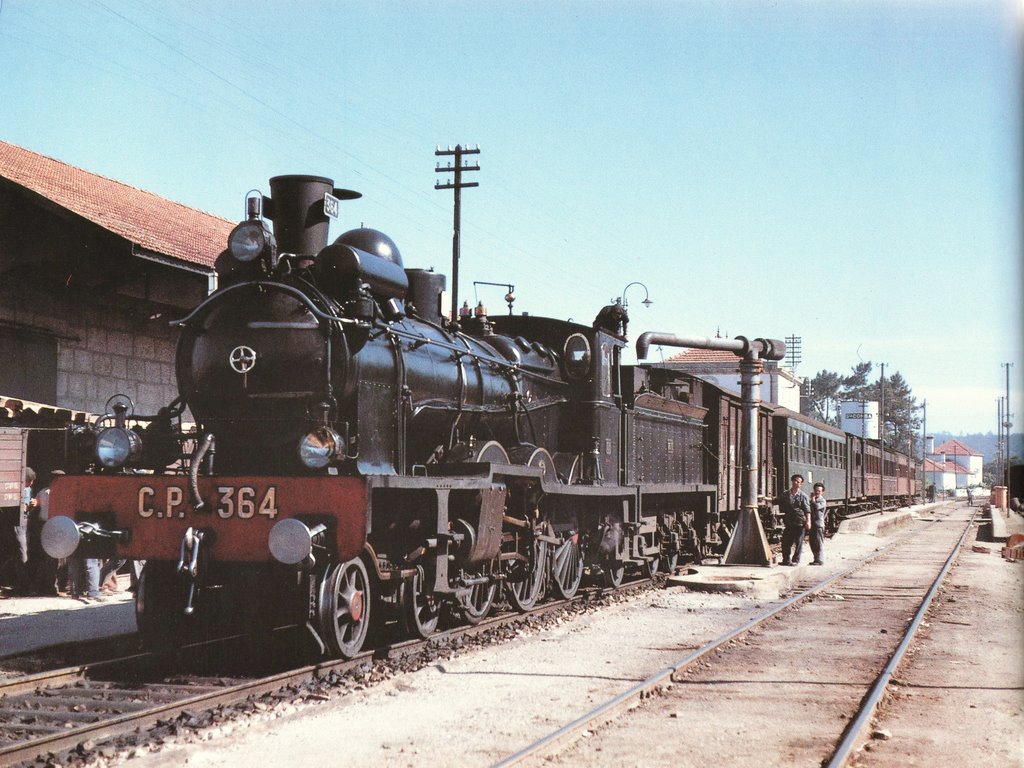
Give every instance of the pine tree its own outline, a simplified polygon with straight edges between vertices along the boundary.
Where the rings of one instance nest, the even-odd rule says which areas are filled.
[[[869,360],[853,366],[849,375],[843,376],[823,369],[811,380],[810,387],[813,394],[803,405],[802,412],[830,424],[839,425],[839,403],[847,401],[873,401],[881,403],[881,381],[868,381],[874,366]],[[908,454],[922,423],[918,415],[918,405],[909,385],[898,371],[886,377],[884,412],[880,415],[884,425],[885,445]]]
[[[813,417],[834,426],[839,426],[839,392],[842,385],[842,379],[837,374],[829,371],[822,370],[807,384],[812,395],[801,402],[801,412],[805,415]]]

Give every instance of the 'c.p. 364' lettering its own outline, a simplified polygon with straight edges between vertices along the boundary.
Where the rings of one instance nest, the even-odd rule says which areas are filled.
[[[220,518],[227,519],[234,517],[249,519],[259,515],[274,519],[279,513],[276,496],[276,486],[270,486],[261,495],[257,489],[250,486],[219,486],[217,490],[218,496],[216,511]],[[184,490],[176,486],[168,486],[158,494],[158,489],[148,486],[141,486],[138,493],[138,515],[143,518],[184,518],[186,511],[191,505],[186,502]]]

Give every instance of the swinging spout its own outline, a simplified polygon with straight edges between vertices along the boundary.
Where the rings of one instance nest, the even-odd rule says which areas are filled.
[[[734,352],[739,358],[754,354],[761,359],[777,361],[783,359],[787,347],[782,340],[758,338],[751,341],[741,335],[734,338],[681,337],[674,334],[659,332],[645,332],[637,339],[636,346],[637,360],[643,360],[647,358],[651,346],[664,346],[709,349]]]

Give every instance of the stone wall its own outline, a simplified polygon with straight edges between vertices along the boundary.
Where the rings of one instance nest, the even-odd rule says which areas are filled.
[[[177,393],[174,371],[174,358],[177,330],[170,327],[165,316],[154,318],[143,308],[108,294],[106,303],[101,305],[74,295],[57,296],[23,287],[14,290],[7,286],[0,288],[0,322],[10,331],[54,336],[57,341],[56,384],[56,407],[103,414],[105,404],[112,395],[123,392],[133,399],[138,414],[151,414],[174,399]],[[2,392],[6,395],[19,396],[14,392]]]

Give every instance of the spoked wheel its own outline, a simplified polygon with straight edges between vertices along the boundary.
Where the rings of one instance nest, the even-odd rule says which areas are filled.
[[[665,572],[670,575],[674,573],[678,564],[679,554],[676,549],[664,558],[665,566]]]
[[[492,581],[473,585],[468,595],[459,599],[459,612],[465,622],[471,625],[479,624],[486,616],[493,605],[497,590],[497,584]]]
[[[475,462],[499,464],[506,465],[510,463],[509,455],[498,441],[487,441],[478,447],[470,459]]]
[[[662,557],[656,555],[643,562],[643,573],[646,578],[653,578],[660,569],[662,561]]]
[[[576,593],[580,585],[584,568],[583,552],[579,545],[578,534],[573,533],[557,547],[551,561],[551,580],[557,595],[563,599],[571,599]]]
[[[370,588],[367,570],[358,557],[331,567],[321,586],[319,604],[320,633],[333,653],[345,658],[352,658],[360,651],[367,635],[370,617]]]
[[[403,582],[400,589],[400,600],[402,608],[403,623],[408,634],[415,638],[425,639],[435,632],[440,616],[440,604],[432,592],[427,592],[423,589],[424,577],[418,572],[411,580]]]
[[[531,609],[536,603],[540,596],[547,564],[548,548],[546,544],[534,539],[530,547],[530,555],[527,561],[514,561],[510,568],[506,578],[506,594],[511,605],[519,612],[525,612]]]
[[[611,557],[607,557],[602,559],[601,565],[602,569],[602,577],[604,585],[608,587],[617,588],[622,584],[624,573],[624,564]]]

